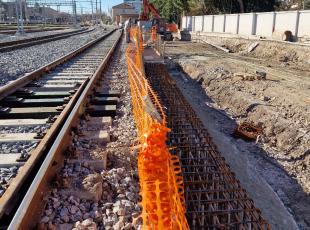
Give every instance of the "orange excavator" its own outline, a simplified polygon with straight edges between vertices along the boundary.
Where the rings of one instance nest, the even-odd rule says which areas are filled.
[[[151,23],[151,27],[156,27],[156,30],[158,34],[162,35],[164,40],[167,41],[172,41],[173,39],[172,33],[177,32],[178,29],[176,24],[172,23],[171,24],[167,23],[166,22],[165,20],[161,18],[158,11],[154,5],[154,4],[148,2],[148,0],[143,0],[143,10],[140,15],[139,19],[140,23],[144,23],[145,25]],[[153,18],[151,21],[149,17],[150,12],[152,14]]]

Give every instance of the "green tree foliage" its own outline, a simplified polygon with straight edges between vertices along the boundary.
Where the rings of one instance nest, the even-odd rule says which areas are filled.
[[[178,23],[179,22],[183,12],[188,10],[189,9],[187,0],[153,0],[149,2],[151,2],[155,5],[159,12],[160,16],[170,22],[174,22]]]
[[[304,4],[304,8],[307,10],[309,10],[310,8],[310,0],[305,0]]]
[[[274,10],[276,5],[276,1],[274,0],[189,0],[190,9],[187,13],[191,15],[202,14],[210,14],[231,13],[254,12],[272,11]]]
[[[149,0],[154,4],[158,10],[161,17],[166,19],[167,21],[179,23],[183,13],[187,15],[193,15],[216,14],[230,13],[253,12],[263,12],[274,11],[276,4],[276,0]],[[305,0],[309,2],[310,0]]]

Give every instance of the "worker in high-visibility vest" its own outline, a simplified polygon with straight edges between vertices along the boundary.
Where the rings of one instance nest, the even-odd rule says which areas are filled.
[[[130,34],[131,22],[131,18],[129,18],[125,23],[125,28],[124,26],[125,31],[126,41],[128,44],[130,41]]]
[[[156,26],[153,26],[151,31],[152,35],[152,42],[155,43],[156,42],[156,38],[157,32]]]

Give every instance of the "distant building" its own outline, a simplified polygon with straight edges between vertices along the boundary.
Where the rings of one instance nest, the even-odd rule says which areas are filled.
[[[139,14],[133,5],[125,3],[122,3],[118,5],[112,7],[112,19],[115,24],[123,23],[128,19],[130,18],[135,19],[139,18]]]
[[[136,12],[140,14],[141,10],[142,10],[142,6],[143,2],[140,0],[124,0],[124,3],[131,5],[135,8]]]
[[[38,4],[36,4],[33,6],[29,6],[25,7],[25,3],[23,3],[23,8],[22,6],[24,20],[28,23],[41,23],[45,22],[50,23],[67,23],[71,21],[71,16],[67,13],[59,12],[49,7],[43,7]],[[16,3],[14,2],[4,2],[6,3],[0,1],[0,22],[13,23],[17,22],[16,21]]]

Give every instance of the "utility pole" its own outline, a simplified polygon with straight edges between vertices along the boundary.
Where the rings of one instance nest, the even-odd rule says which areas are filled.
[[[29,21],[28,9],[27,6],[27,2],[28,1],[24,0],[24,5],[25,15],[25,19],[27,25]]]
[[[24,35],[23,17],[22,8],[23,10],[22,4],[22,0],[16,0],[16,14],[17,24],[17,28],[16,35]]]
[[[93,0],[90,0],[91,2],[92,16],[92,24],[94,21],[94,11],[93,4]]]
[[[76,28],[77,25],[77,17],[76,4],[75,0],[72,0],[72,7],[73,19],[73,23]]]
[[[45,4],[43,4],[43,10],[42,11],[44,19],[44,27],[46,27],[46,15]]]
[[[100,1],[100,23],[102,20],[102,0],[98,0]]]
[[[98,4],[97,0],[96,1],[96,26],[98,23]]]

